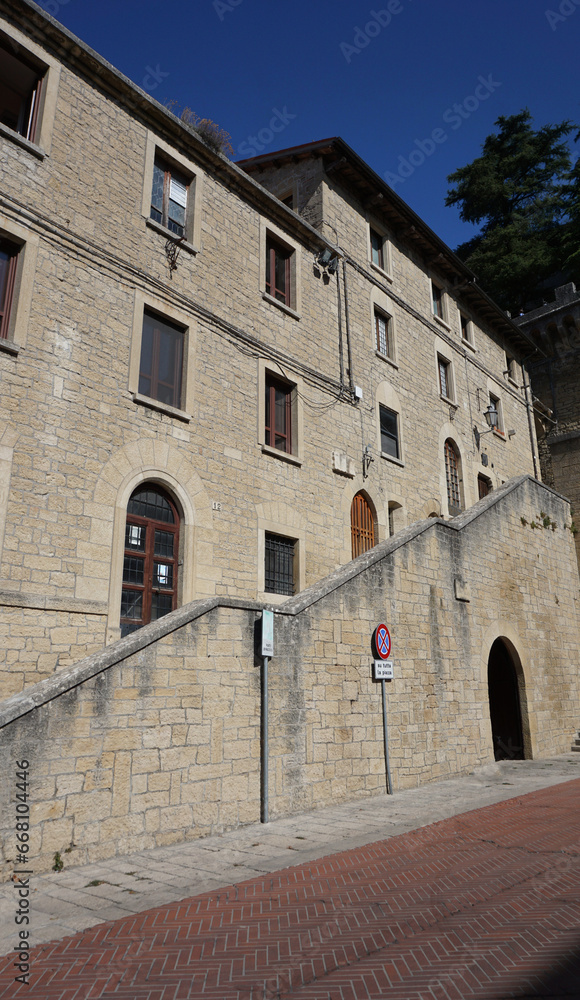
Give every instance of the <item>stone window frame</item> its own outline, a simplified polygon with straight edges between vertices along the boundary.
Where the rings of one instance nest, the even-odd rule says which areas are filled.
[[[34,279],[39,242],[38,235],[0,214],[0,236],[13,244],[17,251],[17,259],[10,305],[10,313],[5,334],[0,340],[0,351],[16,355],[26,345]]]
[[[274,604],[287,601],[305,589],[305,532],[293,525],[291,526],[274,520],[258,518],[257,559],[258,576],[257,599]],[[285,595],[265,590],[265,571],[266,535],[277,535],[294,541],[294,595]]]
[[[3,22],[0,31],[0,39],[4,45],[16,58],[20,56],[23,63],[27,63],[37,70],[41,84],[34,139],[30,139],[0,122],[0,136],[26,150],[42,161],[51,152],[54,121],[57,103],[61,66],[49,53],[17,29],[7,25]]]
[[[404,431],[401,405],[397,394],[391,385],[383,381],[378,387],[376,393],[376,416],[377,438],[377,451],[382,459],[401,467],[405,466],[405,452]],[[380,406],[396,414],[397,418],[397,439],[399,456],[396,457],[382,451],[382,442],[380,412]]]
[[[474,351],[476,350],[475,339],[475,327],[473,321],[462,308],[458,308],[459,318],[459,323],[461,339],[462,344]],[[466,335],[464,335],[464,330],[463,321],[465,321],[465,325]]]
[[[445,283],[436,278],[431,276],[429,279],[431,310],[431,314],[434,321],[442,326],[446,331],[451,332],[451,327],[449,323],[449,295]],[[441,314],[435,311],[435,305],[437,301],[441,309]],[[436,291],[439,293],[436,297]]]
[[[304,418],[303,405],[303,386],[302,379],[293,372],[283,369],[277,363],[263,359],[258,360],[258,443],[263,454],[273,456],[281,460],[298,466],[302,465],[304,456],[303,439]],[[288,452],[266,443],[266,384],[269,377],[291,387],[292,395],[290,402],[291,418],[291,451]]]
[[[133,402],[158,411],[185,422],[190,422],[192,418],[191,412],[194,386],[193,369],[196,335],[196,324],[190,315],[164,301],[159,300],[153,295],[136,290],[129,362],[128,387]],[[139,371],[140,367],[143,321],[146,312],[152,312],[182,328],[184,332],[182,360],[181,406],[177,408],[155,399],[139,393]]]
[[[393,283],[392,268],[392,249],[391,240],[388,231],[379,223],[374,219],[367,219],[367,255],[370,267],[390,283]],[[373,233],[377,235],[382,242],[380,253],[382,257],[382,265],[373,261],[373,242],[372,235]]]
[[[285,314],[296,320],[300,320],[302,303],[301,262],[301,245],[264,217],[260,217],[260,228],[259,247],[260,251],[259,276],[259,287],[262,299],[266,303],[273,305]],[[281,301],[267,291],[266,286],[266,264],[269,242],[276,244],[282,249],[288,252],[289,288],[289,304]]]
[[[190,160],[152,132],[148,130],[146,139],[145,162],[141,213],[147,227],[169,240],[179,243],[180,249],[194,255],[201,251],[201,217],[203,198],[204,175],[202,170]],[[178,237],[171,229],[151,218],[151,201],[153,185],[154,167],[156,161],[164,164],[167,170],[173,168],[188,180],[188,191],[185,226],[185,239]]]
[[[496,394],[495,386],[493,390],[488,388],[489,404],[493,403],[498,413],[498,424],[497,428],[493,430],[493,436],[505,441],[507,440],[505,430],[505,426],[502,401],[500,396]]]
[[[195,599],[195,547],[197,518],[189,496],[178,480],[166,470],[145,464],[139,467],[139,453],[137,449],[135,468],[127,471],[122,481],[118,485],[113,517],[110,556],[110,572],[107,626],[107,643],[114,641],[120,637],[119,619],[120,615],[127,512],[129,500],[138,487],[149,483],[167,492],[176,506],[179,517],[178,566],[177,594],[176,607],[181,607]]]
[[[398,369],[398,335],[396,316],[390,299],[380,288],[373,287],[370,294],[370,307],[371,321],[369,325],[372,339],[370,345],[376,356],[387,363],[395,369]],[[386,355],[378,349],[376,325],[376,316],[377,312],[387,318],[389,327],[388,334],[390,353]]]
[[[457,406],[455,381],[454,372],[453,360],[440,351],[442,350],[437,350],[437,383],[440,397],[444,402]],[[443,377],[442,368],[445,372],[445,379],[447,390],[447,394],[443,390]]]

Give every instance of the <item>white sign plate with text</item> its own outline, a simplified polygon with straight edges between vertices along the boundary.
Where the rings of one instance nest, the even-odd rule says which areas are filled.
[[[394,660],[373,660],[373,668],[374,680],[392,680],[394,676]]]

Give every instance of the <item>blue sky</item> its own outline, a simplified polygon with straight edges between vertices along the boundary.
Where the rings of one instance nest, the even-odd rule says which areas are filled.
[[[457,209],[444,207],[448,174],[475,158],[498,116],[529,108],[537,126],[569,119],[580,124],[580,97],[576,70],[580,37],[580,2],[573,0],[387,0],[373,4],[345,0],[283,3],[272,0],[44,0],[39,4],[161,103],[172,99],[219,124],[231,134],[236,159],[340,134],[452,248],[476,231],[460,221]],[[269,128],[274,117],[277,131]]]

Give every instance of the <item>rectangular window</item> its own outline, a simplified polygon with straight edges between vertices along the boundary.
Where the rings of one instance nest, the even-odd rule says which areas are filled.
[[[492,492],[492,485],[490,480],[486,477],[480,474],[478,476],[478,498],[481,499],[488,495],[488,494]]]
[[[267,373],[265,385],[265,444],[288,453],[292,453],[292,398],[295,387],[288,383],[282,382]]]
[[[291,260],[293,251],[268,237],[266,244],[266,292],[271,296],[289,307],[292,307],[291,284]]]
[[[392,357],[391,318],[375,309],[375,319],[376,347],[377,351],[387,357]]]
[[[285,595],[293,595],[295,591],[295,562],[296,544],[295,540],[275,534],[265,533],[265,591]]]
[[[179,237],[184,237],[185,233],[189,182],[185,176],[161,159],[156,158],[154,165],[150,218],[164,226]]]
[[[507,374],[509,379],[513,382],[517,382],[517,367],[516,362],[514,357],[509,355],[506,352],[506,370],[505,374]]]
[[[438,355],[438,372],[439,378],[440,394],[447,399],[453,399],[453,394],[451,370],[451,363]]]
[[[437,285],[433,281],[431,282],[432,288],[432,296],[433,314],[440,319],[444,321],[443,296],[443,289]]]
[[[13,303],[16,272],[19,248],[7,240],[0,238],[0,338],[6,339],[8,335],[11,311]]]
[[[37,138],[43,73],[29,61],[21,56],[11,52],[8,48],[0,44],[0,122],[33,143]]]
[[[184,338],[184,330],[151,313],[145,312],[143,320],[139,377],[139,393],[179,409],[181,405],[181,392]]]
[[[473,337],[471,323],[469,319],[464,315],[460,313],[461,335],[462,339],[471,345],[473,345]]]
[[[380,404],[379,410],[380,414],[381,452],[393,458],[400,459],[400,454],[398,428],[398,417],[397,413]]]
[[[372,228],[370,230],[371,252],[371,262],[384,271],[384,238]]]
[[[497,412],[497,427],[495,428],[496,432],[504,436],[502,412],[501,407],[501,403],[498,397],[496,397],[490,392],[489,398],[490,404]]]

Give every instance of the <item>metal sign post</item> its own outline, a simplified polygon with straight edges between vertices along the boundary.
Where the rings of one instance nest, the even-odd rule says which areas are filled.
[[[388,734],[385,680],[392,680],[394,675],[393,661],[388,658],[391,652],[391,638],[387,625],[381,624],[374,630],[372,644],[375,657],[373,664],[373,680],[381,680],[384,740],[384,746],[386,777],[386,790],[388,795],[393,794],[388,751]]]
[[[274,650],[273,639],[273,612],[264,610],[262,614],[262,635],[261,652],[263,657],[261,679],[261,769],[260,818],[262,823],[268,823],[268,717],[268,658],[273,655]]]

